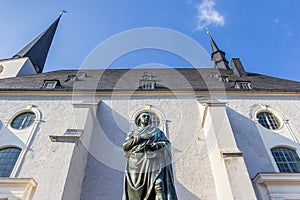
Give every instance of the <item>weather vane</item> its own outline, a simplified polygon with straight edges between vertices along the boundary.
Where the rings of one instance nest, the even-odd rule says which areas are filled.
[[[64,14],[62,13],[67,13],[67,11],[63,9],[63,10],[60,11],[59,16],[62,16]]]

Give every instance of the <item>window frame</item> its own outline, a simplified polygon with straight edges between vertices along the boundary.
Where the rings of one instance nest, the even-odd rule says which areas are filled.
[[[235,81],[234,87],[237,89],[244,90],[252,90],[253,88],[253,87],[251,83],[251,81]]]
[[[12,133],[16,134],[23,133],[27,134],[33,130],[35,130],[36,126],[38,125],[41,120],[41,113],[37,108],[35,105],[30,105],[30,104],[26,106],[26,107],[15,112],[8,118],[7,118],[5,122],[5,126],[7,126]],[[18,116],[23,113],[27,113],[25,112],[31,112],[35,114],[35,119],[32,125],[27,127],[23,129],[16,129],[11,126],[12,121]],[[22,146],[22,144],[18,144],[17,146]],[[25,142],[24,140],[23,142]]]
[[[61,88],[61,85],[59,80],[55,79],[51,80],[44,80],[43,85],[42,83],[41,89],[49,90],[50,89],[57,89]]]
[[[283,133],[284,129],[284,128],[286,125],[286,123],[288,120],[281,112],[276,110],[277,109],[273,109],[270,105],[266,105],[258,104],[253,109],[252,113],[250,113],[250,116],[255,123],[259,126],[266,130],[275,132],[279,134]],[[262,113],[260,112],[269,112],[276,116],[278,121],[280,125],[278,129],[268,129],[261,125],[258,120],[257,115],[258,113]]]
[[[267,110],[262,110],[258,112],[257,112],[255,117],[260,125],[269,130],[279,130],[282,126],[283,125],[282,121],[279,116],[272,112]],[[265,118],[261,118],[257,116],[259,115],[262,115],[263,114]],[[262,123],[265,122],[267,123]],[[274,123],[275,122],[277,123]],[[275,127],[276,126],[278,127]]]
[[[284,173],[299,173],[300,171],[300,158],[298,154],[296,149],[290,147],[282,146],[276,146],[278,147],[274,147],[270,150],[279,172]],[[295,158],[295,160],[291,159],[293,158]],[[289,170],[284,170],[287,169]],[[277,156],[276,154],[277,152]]]
[[[0,150],[0,169],[2,165],[6,165],[4,164],[1,164],[1,158],[2,160],[1,155],[2,157],[1,152],[2,151],[9,149],[15,149],[19,150],[18,154],[16,158],[7,158],[7,156],[3,159],[16,159],[12,162],[14,162],[12,167],[10,169],[9,175],[5,176],[1,176],[1,172],[0,174],[1,179],[2,178],[7,177],[11,177],[13,172],[14,172],[15,169],[18,165],[18,160],[20,159],[22,152],[22,148],[15,146],[4,146],[6,147],[1,147]],[[11,153],[17,153],[15,152],[5,152],[6,154],[11,155],[13,154]],[[7,165],[9,164],[5,164]],[[11,163],[10,165],[12,165]],[[1,168],[0,170],[1,171]]]
[[[31,127],[34,123],[37,118],[37,117],[36,113],[30,110],[25,110],[25,111],[18,113],[14,116],[9,124],[11,128],[15,129],[13,130],[18,130],[20,131]],[[26,126],[23,129],[23,124],[27,123],[26,120],[29,119],[25,116],[24,120],[23,118],[22,121],[22,122],[19,128],[14,127],[13,124],[16,119],[22,115],[27,114],[28,114],[31,113],[34,115],[33,121],[32,119],[29,120],[31,120],[30,124]]]
[[[143,90],[154,90],[156,87],[156,82],[152,80],[141,80],[140,83],[140,88]]]

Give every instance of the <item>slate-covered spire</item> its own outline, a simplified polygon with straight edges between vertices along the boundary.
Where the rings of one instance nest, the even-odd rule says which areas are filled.
[[[27,45],[12,58],[16,58],[29,57],[37,72],[38,73],[42,73],[44,66],[48,53],[50,47],[55,33],[60,19],[64,11],[62,11],[57,19],[43,32],[31,42]]]
[[[215,68],[222,69],[230,69],[228,63],[230,63],[226,60],[225,56],[225,52],[221,51],[216,44],[211,35],[209,31],[207,32],[210,38],[210,42],[212,50],[211,59],[215,64]]]

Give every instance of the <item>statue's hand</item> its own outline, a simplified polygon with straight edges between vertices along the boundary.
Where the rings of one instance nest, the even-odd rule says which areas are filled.
[[[159,143],[154,143],[150,146],[150,150],[155,151],[161,149],[164,145],[165,144]]]
[[[141,139],[148,140],[150,140],[152,136],[152,134],[150,133],[145,133],[141,135],[140,134]]]

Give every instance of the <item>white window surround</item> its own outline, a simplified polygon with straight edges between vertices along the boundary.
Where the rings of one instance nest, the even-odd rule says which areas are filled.
[[[258,120],[259,123],[266,128],[272,130],[276,130],[278,129],[282,126],[280,122],[281,121],[283,120],[279,120],[278,117],[273,114],[273,113],[265,111],[261,111],[263,112],[259,112],[256,116]]]
[[[18,115],[14,118],[10,124],[10,126],[17,130],[24,129],[31,126],[33,123],[35,118],[35,114],[31,112],[24,112],[19,115]]]
[[[4,125],[1,130],[0,135],[0,148],[12,147],[16,147],[22,149],[22,150],[15,164],[15,166],[10,176],[11,177],[15,177],[17,172],[24,157],[28,149],[28,146],[31,141],[32,138],[36,131],[36,129],[38,125],[41,120],[41,114],[39,110],[33,105],[29,105],[22,109],[17,111],[10,117],[6,119]],[[33,112],[36,116],[34,121],[32,125],[26,128],[18,130],[11,127],[10,125],[13,119],[20,114],[26,112]],[[18,140],[14,139],[16,138],[11,137],[11,134],[14,134],[17,139],[18,137]]]
[[[26,131],[28,129],[33,128],[31,127],[39,123],[41,119],[41,114],[39,110],[32,105],[29,105],[23,109],[20,110],[14,113],[12,116],[7,119],[6,119],[5,123],[7,123],[10,130],[15,133],[20,133]],[[12,121],[18,116],[23,113],[27,113],[25,112],[31,112],[35,114],[35,119],[33,124],[28,127],[27,127],[23,129],[15,129],[12,127],[11,126]]]
[[[265,127],[260,124],[258,120],[257,115],[258,113],[267,112],[273,114],[275,116],[279,123],[279,127],[276,129],[269,129],[269,130],[277,132],[280,132],[283,128],[287,120],[284,115],[277,111],[271,107],[267,105],[258,105],[255,109],[253,113],[252,114],[252,120],[256,123],[260,125],[265,128]]]

